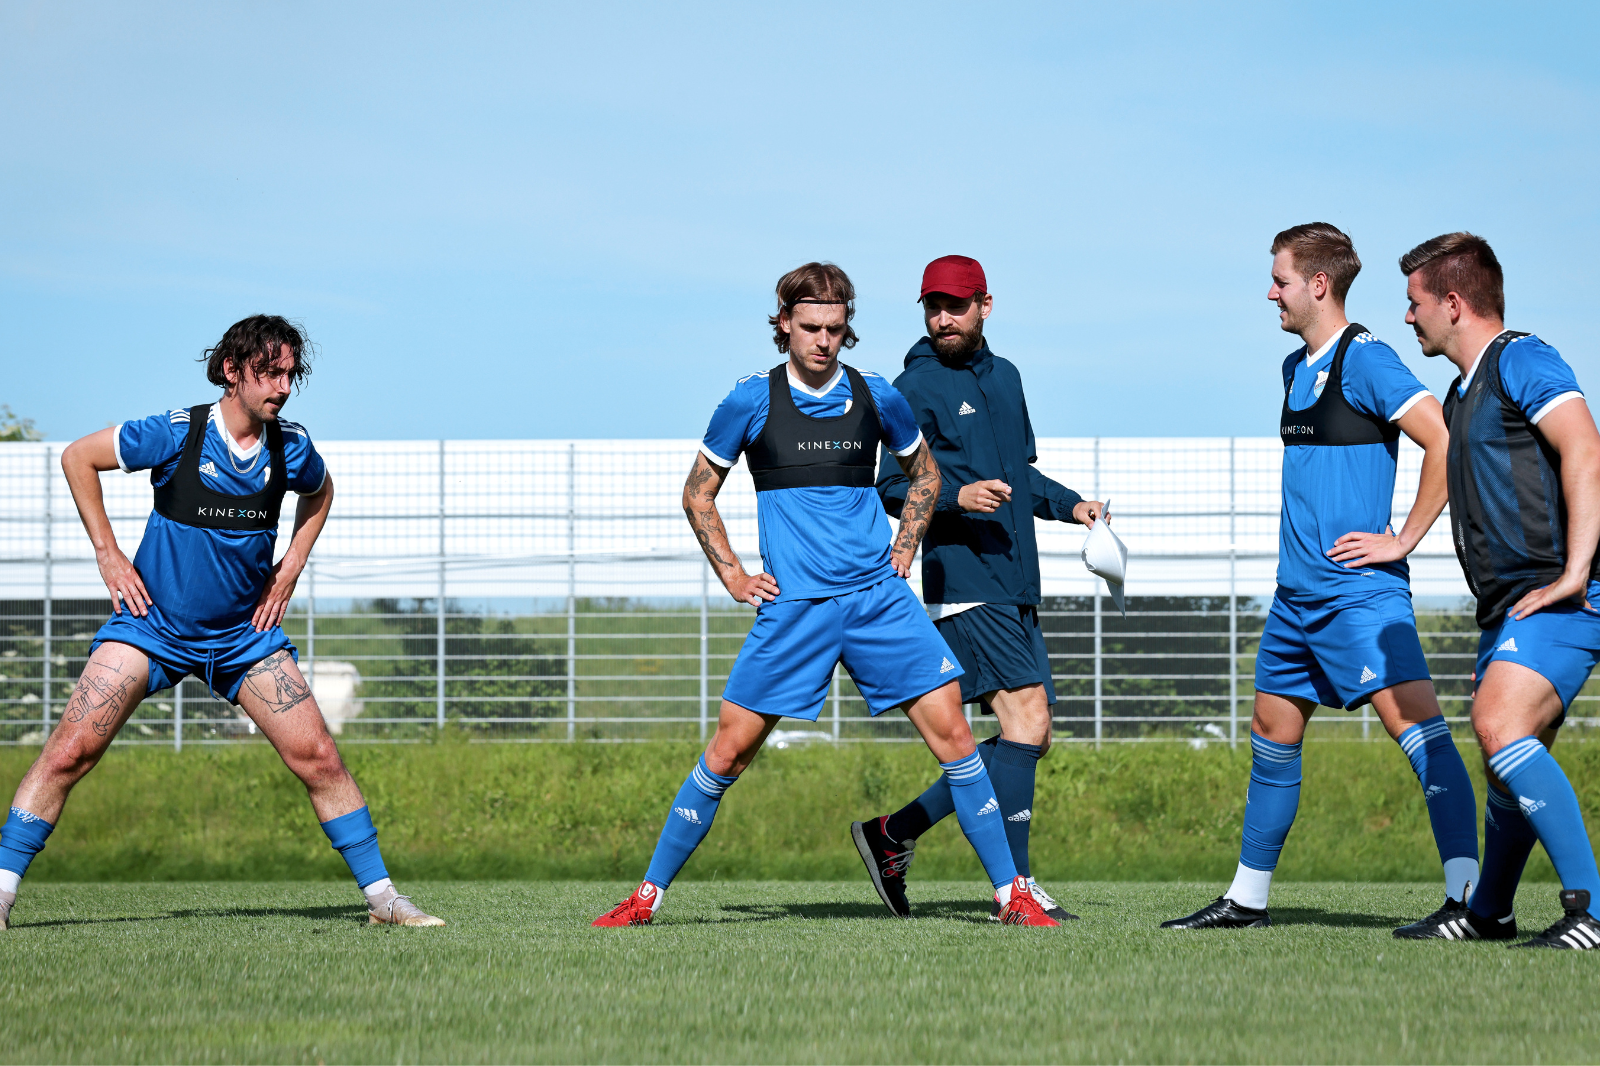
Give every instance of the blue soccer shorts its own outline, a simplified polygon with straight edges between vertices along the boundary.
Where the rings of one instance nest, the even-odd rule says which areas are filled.
[[[935,626],[956,656],[956,662],[962,667],[961,690],[964,703],[978,702],[981,696],[1002,689],[1013,689],[1043,683],[1049,704],[1057,701],[1047,650],[1036,606],[982,604],[938,621]],[[985,703],[982,713],[993,714],[991,708]]]
[[[817,721],[832,682],[835,665],[842,661],[874,717],[962,677],[962,669],[905,580],[894,577],[861,591],[823,599],[798,599],[763,604],[733,666],[723,692],[723,699],[757,713]]]
[[[1386,589],[1367,594],[1319,601],[1294,601],[1275,594],[1265,625],[1256,662],[1255,688],[1258,692],[1305,699],[1321,705],[1353,710],[1369,702],[1374,693],[1407,681],[1432,679],[1419,640],[1409,590]]]
[[[246,671],[269,656],[286,648],[298,662],[297,651],[279,626],[258,633],[248,621],[230,632],[206,635],[202,640],[184,636],[152,609],[150,617],[135,617],[125,608],[122,614],[112,616],[95,634],[90,653],[102,643],[115,642],[129,645],[143,652],[150,660],[146,696],[174,685],[189,674],[206,682],[211,691],[235,704]]]
[[[1560,697],[1564,713],[1582,688],[1600,657],[1600,615],[1593,607],[1600,604],[1600,582],[1590,582],[1587,594],[1589,606],[1567,603],[1552,605],[1519,620],[1513,620],[1507,615],[1496,628],[1481,632],[1476,665],[1476,679],[1481,682],[1490,663],[1499,660],[1516,663],[1537,672],[1551,683]]]

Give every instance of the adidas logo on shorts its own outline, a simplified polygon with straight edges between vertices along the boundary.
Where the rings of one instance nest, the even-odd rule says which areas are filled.
[[[1518,652],[1519,650],[1515,642],[1514,637],[1507,639],[1494,650],[1499,651]]]
[[[1365,683],[1376,679],[1377,675],[1367,666],[1364,666],[1359,679],[1359,683]]]
[[[697,811],[693,809],[681,807],[677,807],[673,810],[692,824],[701,824]]]
[[[968,402],[963,401],[958,411],[958,415],[969,415],[977,412]]]
[[[976,812],[979,816],[985,815],[999,811],[999,806],[997,800],[991,796],[985,805]]]
[[[940,670],[941,674],[949,672],[956,668],[947,657],[942,658]]]
[[[1007,820],[1013,822],[1027,822],[1031,820],[1031,809],[1025,809],[1007,817]]]

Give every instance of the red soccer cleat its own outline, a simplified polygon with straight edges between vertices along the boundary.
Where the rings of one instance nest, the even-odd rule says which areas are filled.
[[[592,926],[605,928],[616,927],[641,926],[651,924],[655,906],[659,906],[660,888],[645,880],[629,898],[612,910],[593,921]]]
[[[997,919],[1003,924],[1044,927],[1058,927],[1061,923],[1048,916],[1031,891],[1026,877],[1018,875],[1012,882],[1011,899],[1001,910]]]

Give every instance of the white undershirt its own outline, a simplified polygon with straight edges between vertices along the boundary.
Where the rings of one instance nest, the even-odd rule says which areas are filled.
[[[1530,423],[1536,425],[1558,406],[1574,398],[1583,398],[1583,393],[1576,391],[1568,391],[1558,395],[1543,406],[1530,417]],[[1457,395],[1464,395],[1488,347],[1494,344],[1506,331],[1502,331],[1489,341],[1479,352],[1468,370],[1463,376]]]

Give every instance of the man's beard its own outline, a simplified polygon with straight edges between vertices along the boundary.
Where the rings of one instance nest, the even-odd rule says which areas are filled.
[[[930,335],[930,342],[937,355],[947,360],[964,358],[977,351],[983,345],[983,322],[980,318],[971,331],[963,331],[955,336],[943,337]]]

